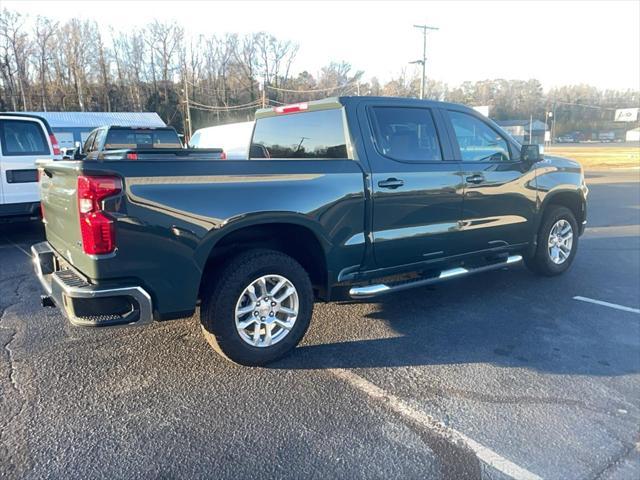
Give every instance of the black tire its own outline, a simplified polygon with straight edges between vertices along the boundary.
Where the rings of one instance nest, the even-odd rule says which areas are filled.
[[[525,263],[528,268],[535,273],[546,276],[555,276],[564,273],[571,265],[575,257],[578,247],[578,227],[577,222],[571,210],[565,207],[557,205],[551,205],[545,213],[537,236],[537,244],[535,252],[531,255],[525,257]],[[553,262],[549,253],[548,244],[548,239],[552,228],[558,221],[563,219],[570,223],[573,232],[572,245],[568,258],[559,264]]]
[[[276,360],[286,355],[300,342],[307,330],[312,316],[314,301],[312,286],[308,274],[298,262],[289,256],[277,251],[262,249],[255,249],[240,254],[229,261],[215,275],[216,280],[206,287],[203,295],[200,316],[204,336],[216,352],[231,361],[245,366],[260,366]],[[298,297],[298,314],[291,330],[278,342],[271,346],[259,347],[250,345],[241,338],[235,323],[235,305],[245,289],[253,282],[262,276],[271,274],[283,276],[291,282],[297,291]]]

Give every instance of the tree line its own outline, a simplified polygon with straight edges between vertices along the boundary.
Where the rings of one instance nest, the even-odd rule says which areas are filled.
[[[110,27],[101,29],[95,21],[74,19],[60,22],[41,16],[32,18],[4,8],[0,12],[0,111],[155,111],[168,124],[182,132],[190,116],[193,130],[202,126],[250,119],[258,107],[311,100],[338,95],[372,95],[417,97],[420,89],[420,77],[405,70],[383,84],[376,77],[365,79],[365,72],[353,69],[348,62],[331,62],[314,74],[304,70],[294,75],[294,62],[298,61],[299,44],[262,32],[245,35],[232,34],[189,36],[178,23],[154,21],[133,32],[122,32]],[[610,126],[614,108],[640,106],[640,92],[636,90],[603,90],[587,85],[565,86],[544,91],[539,81],[494,79],[450,86],[442,82],[427,80],[424,97],[472,105],[489,105],[492,117],[498,120],[534,118],[544,120],[549,112],[555,112],[557,134],[577,130],[592,131]],[[189,116],[186,109],[187,98],[189,102]]]

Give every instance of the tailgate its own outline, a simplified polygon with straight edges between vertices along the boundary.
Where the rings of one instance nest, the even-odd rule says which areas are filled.
[[[47,239],[54,249],[71,263],[76,259],[83,255],[76,193],[77,189],[77,180],[79,173],[78,162],[57,161],[59,162],[38,162],[40,181],[41,202]]]

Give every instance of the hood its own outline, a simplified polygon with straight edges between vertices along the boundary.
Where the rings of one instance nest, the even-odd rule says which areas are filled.
[[[549,155],[545,154],[543,160],[537,163],[542,167],[547,166],[555,167],[560,170],[581,172],[582,170],[580,163],[574,160],[563,157]]]

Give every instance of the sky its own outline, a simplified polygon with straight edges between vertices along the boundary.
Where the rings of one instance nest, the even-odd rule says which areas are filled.
[[[331,61],[347,61],[357,70],[364,70],[366,79],[375,76],[384,82],[396,76],[404,69],[412,75],[418,67],[408,63],[422,57],[422,34],[413,24],[427,24],[440,28],[427,36],[427,77],[455,86],[463,82],[497,78],[516,79],[537,78],[546,89],[561,85],[586,83],[604,89],[640,89],[640,0],[616,1],[353,1],[171,1],[149,0],[69,1],[1,0],[1,6],[33,16],[41,15],[64,21],[73,17],[96,20],[102,26],[131,31],[154,19],[179,22],[191,35],[233,32],[241,34],[262,31],[297,42],[300,47],[293,71],[307,70],[314,74]]]

